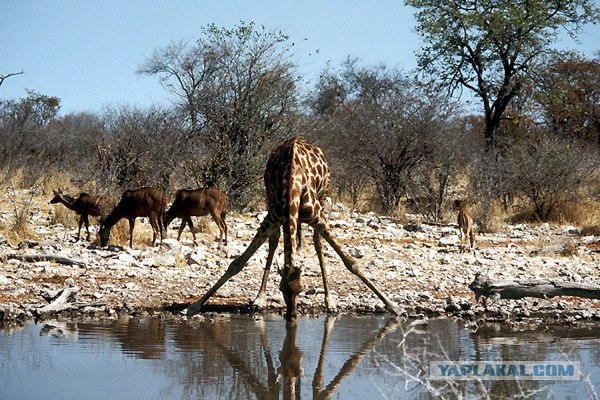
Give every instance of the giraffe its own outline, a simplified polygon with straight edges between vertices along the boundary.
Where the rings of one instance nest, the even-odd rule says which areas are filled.
[[[240,256],[233,260],[226,271],[201,299],[190,305],[187,310],[187,315],[193,315],[200,312],[206,301],[226,282],[242,270],[250,258],[268,238],[271,260],[279,238],[279,229],[282,228],[284,240],[284,261],[279,288],[283,295],[286,306],[285,318],[289,323],[297,320],[296,299],[303,289],[301,281],[301,269],[294,266],[294,260],[296,245],[296,234],[301,222],[311,225],[315,233],[313,237],[317,255],[321,253],[321,236],[331,246],[341,259],[346,268],[360,279],[382,300],[389,311],[396,315],[400,315],[401,309],[383,294],[367,277],[362,269],[353,258],[346,254],[340,245],[331,234],[324,215],[323,201],[327,191],[329,180],[329,170],[322,149],[300,137],[294,137],[279,144],[271,153],[268,159],[264,176],[267,205],[267,214],[250,244]],[[320,260],[325,286],[327,278],[320,256]]]

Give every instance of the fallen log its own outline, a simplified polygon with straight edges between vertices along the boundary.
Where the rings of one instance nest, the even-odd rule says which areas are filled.
[[[66,265],[71,265],[84,266],[86,265],[82,262],[68,258],[63,256],[46,254],[39,254],[22,255],[12,254],[7,256],[7,259],[15,259],[21,261],[32,262],[47,261],[51,261]]]
[[[38,315],[51,312],[58,312],[73,308],[78,306],[73,303],[75,299],[75,295],[79,290],[79,286],[75,286],[66,288],[49,304],[45,306],[38,308],[36,311]]]
[[[520,299],[526,297],[531,297],[547,299],[559,296],[567,296],[580,297],[594,299],[600,299],[600,286],[596,286],[571,282],[566,282],[531,280],[499,280],[491,281],[489,277],[485,277],[478,273],[469,287],[475,294],[477,301],[481,297],[491,298],[491,300],[500,299]]]

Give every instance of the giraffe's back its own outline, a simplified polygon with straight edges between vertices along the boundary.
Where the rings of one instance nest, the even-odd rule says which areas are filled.
[[[280,216],[290,212],[289,207],[299,207],[298,211],[301,219],[307,222],[321,210],[321,203],[326,195],[329,181],[329,170],[322,150],[317,146],[301,138],[294,137],[279,144],[272,152],[269,158],[265,172],[265,184],[267,200],[270,212]],[[297,210],[291,210],[293,215]]]

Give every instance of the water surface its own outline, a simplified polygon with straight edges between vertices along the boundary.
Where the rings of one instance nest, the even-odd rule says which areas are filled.
[[[395,321],[386,316],[301,317],[296,325],[287,325],[280,316],[218,315],[206,315],[205,321],[192,323],[147,317],[105,322],[68,322],[48,321],[38,324],[30,323],[22,329],[0,329],[0,400],[30,399],[236,399],[319,398],[350,399],[459,397],[468,398],[514,398],[523,394],[535,398],[593,398],[600,389],[600,332],[596,329],[546,328],[531,332],[513,332],[491,325],[472,333],[450,320],[432,320],[425,324]],[[440,360],[516,361],[559,360],[580,361],[583,378],[576,381],[432,381],[428,379],[429,362]]]

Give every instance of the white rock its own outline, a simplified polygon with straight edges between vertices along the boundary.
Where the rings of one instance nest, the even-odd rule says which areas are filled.
[[[459,244],[460,242],[458,235],[450,235],[446,236],[443,236],[439,239],[438,244],[438,246],[443,247],[454,246]]]
[[[174,238],[165,238],[162,243],[164,247],[171,250],[174,249],[181,247],[181,243]]]
[[[137,262],[136,258],[132,255],[128,253],[120,253],[118,257],[117,256],[118,261],[124,264],[137,264]]]
[[[353,247],[349,249],[349,252],[352,257],[359,258],[364,258],[366,254],[365,249],[362,247]]]
[[[162,266],[167,267],[176,267],[176,258],[174,254],[162,254],[152,257],[143,259],[141,263],[142,265],[154,267],[158,267]]]

